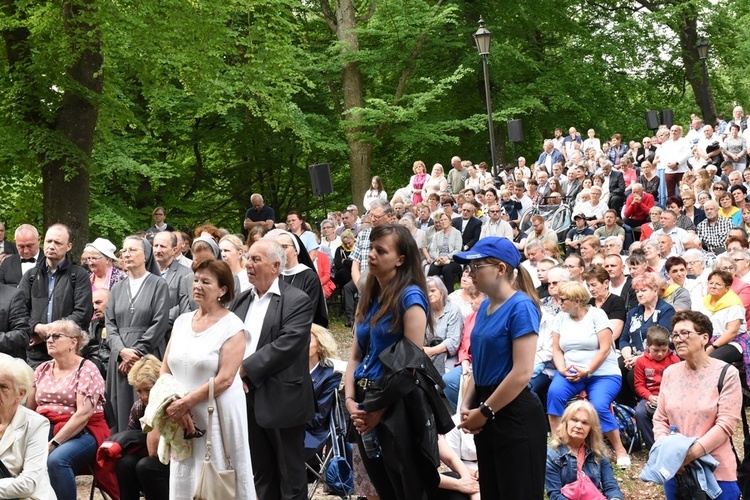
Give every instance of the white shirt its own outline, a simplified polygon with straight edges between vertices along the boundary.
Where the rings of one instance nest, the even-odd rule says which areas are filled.
[[[665,174],[674,174],[687,172],[688,168],[687,161],[692,155],[691,148],[692,144],[682,137],[676,141],[670,139],[663,143],[656,153],[656,159],[659,159],[659,167],[665,169]],[[677,163],[678,167],[675,171],[666,166],[670,163]]]
[[[243,359],[256,352],[265,317],[270,303],[272,294],[280,296],[279,276],[273,282],[266,293],[261,297],[257,296],[257,291],[253,288],[252,292],[255,298],[251,303],[244,319],[245,329],[249,335],[249,339],[246,338],[246,344],[245,353]]]

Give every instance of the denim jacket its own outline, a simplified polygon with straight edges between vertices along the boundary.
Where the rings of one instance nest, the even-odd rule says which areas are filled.
[[[563,444],[557,450],[549,446],[547,452],[545,486],[550,500],[565,500],[564,496],[559,492],[564,485],[574,482],[577,478],[577,456]],[[608,500],[622,499],[623,495],[614,476],[611,464],[607,458],[603,457],[597,462],[594,452],[586,448],[585,462],[582,469]]]

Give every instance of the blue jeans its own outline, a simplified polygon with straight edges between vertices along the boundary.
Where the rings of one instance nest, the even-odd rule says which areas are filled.
[[[547,399],[547,413],[556,416],[562,416],[568,401],[577,394],[586,389],[590,403],[595,407],[600,420],[603,433],[618,429],[617,421],[610,410],[610,406],[620,390],[622,382],[621,376],[617,375],[594,376],[583,379],[576,383],[570,382],[558,372],[556,372],[549,387]]]
[[[78,436],[63,443],[49,454],[47,463],[50,480],[52,486],[58,499],[75,499],[77,495],[75,479],[75,473],[82,467],[94,461],[97,447],[95,438],[86,431]]]
[[[714,500],[738,500],[740,497],[740,490],[737,481],[717,481],[719,486],[722,490],[721,495]],[[664,489],[667,500],[674,500],[676,497],[676,490],[677,486],[676,481],[674,478],[664,483]]]
[[[460,366],[455,367],[443,375],[443,380],[446,385],[444,389],[445,395],[453,410],[457,410],[457,401],[462,372],[462,367]]]

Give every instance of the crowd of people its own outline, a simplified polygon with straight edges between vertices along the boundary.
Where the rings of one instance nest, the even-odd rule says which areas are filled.
[[[591,486],[607,498],[623,498],[612,470],[632,466],[612,404],[630,405],[651,457],[641,477],[664,485],[668,499],[690,483],[725,499],[740,497],[731,438],[742,408],[741,376],[750,362],[750,276],[747,123],[740,108],[732,121],[706,125],[694,117],[684,138],[681,126],[661,127],[654,136],[624,144],[619,133],[602,142],[591,129],[584,140],[572,126],[567,137],[558,129],[531,166],[522,158],[501,172],[454,156],[449,170],[415,161],[411,181],[390,199],[377,176],[362,201],[362,214],[355,203],[312,226],[294,209],[281,222],[261,194],[253,194],[239,235],[205,224],[189,234],[169,226],[163,207],[153,210],[154,226],[115,243],[96,237],[78,257],[71,254],[73,233],[61,223],[47,227],[42,238],[34,225],[19,224],[11,241],[0,226],[0,497],[76,498],[75,473],[92,469],[99,485],[115,498],[193,498],[209,437],[214,466],[235,471],[237,498],[290,499],[307,498],[307,461],[327,443],[328,416],[340,381],[343,405],[350,419],[356,494],[369,498],[543,498],[565,498]],[[329,306],[338,296],[353,339],[345,374],[332,369],[337,346],[328,332]],[[527,232],[519,224],[534,206],[568,204],[571,225],[560,234],[540,214],[530,217]]]

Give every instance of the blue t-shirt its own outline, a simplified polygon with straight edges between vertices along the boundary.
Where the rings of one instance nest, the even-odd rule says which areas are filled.
[[[510,371],[513,365],[512,354],[512,341],[530,333],[539,334],[540,314],[535,304],[528,296],[521,292],[517,292],[490,315],[486,314],[490,303],[489,299],[485,299],[478,310],[474,327],[471,334],[471,350],[474,378],[477,386],[490,386],[498,384],[503,381]]]
[[[356,336],[359,349],[363,357],[359,366],[355,369],[354,376],[355,381],[364,378],[371,380],[379,380],[383,375],[383,367],[379,357],[381,352],[405,336],[403,330],[390,331],[393,316],[387,315],[379,320],[371,330],[370,321],[379,309],[379,303],[376,299],[363,322],[358,322],[356,326]],[[427,296],[417,285],[410,285],[402,292],[400,302],[400,313],[404,314],[406,310],[415,305],[423,308],[426,314],[429,313]]]

